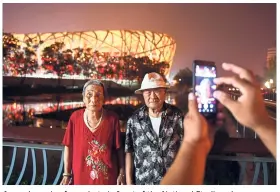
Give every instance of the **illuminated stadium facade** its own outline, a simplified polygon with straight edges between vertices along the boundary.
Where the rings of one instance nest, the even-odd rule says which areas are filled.
[[[143,75],[142,73],[153,70],[157,71],[167,76],[172,65],[172,62],[175,52],[176,45],[174,39],[167,35],[162,33],[155,33],[148,31],[118,30],[109,30],[105,31],[91,31],[70,33],[68,32],[61,33],[23,34],[3,34],[3,52],[4,60],[3,71],[5,76],[19,76],[47,78],[51,78],[82,79],[89,78],[110,79],[115,81],[124,80],[134,80]]]

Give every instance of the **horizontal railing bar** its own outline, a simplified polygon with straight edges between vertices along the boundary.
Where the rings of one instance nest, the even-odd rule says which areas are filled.
[[[45,142],[49,144],[61,144],[65,131],[65,129],[61,129],[41,128],[22,126],[21,127],[11,126],[5,126],[4,124],[3,129],[3,141],[16,141],[14,142],[21,141],[31,142],[29,141],[37,142]]]
[[[21,146],[23,147],[28,146],[37,148],[41,149],[50,147],[49,148],[53,150],[61,150],[62,146],[61,145],[65,131],[65,129],[52,129],[29,127],[4,127],[3,132],[3,141],[11,146],[15,146],[15,143],[18,143],[17,146]],[[216,153],[220,154],[231,153],[248,153],[261,155],[268,156],[272,155],[271,154],[259,139],[237,138],[227,138],[224,140],[215,142],[214,146],[212,151],[216,154]],[[122,133],[122,137],[124,137],[124,133]]]
[[[219,160],[230,161],[234,161],[251,162],[269,162],[274,163],[277,161],[272,157],[263,157],[249,156],[251,157],[245,156],[247,157],[241,156],[232,156],[216,155],[212,155],[210,154],[208,158],[210,160]]]
[[[270,118],[276,121],[276,118],[275,118],[271,116],[269,116]]]
[[[15,147],[15,146],[19,148],[26,148],[41,149],[52,150],[56,150],[60,151],[64,149],[64,147],[60,145],[51,145],[39,144],[25,143],[9,142],[3,142],[3,146],[10,147]]]

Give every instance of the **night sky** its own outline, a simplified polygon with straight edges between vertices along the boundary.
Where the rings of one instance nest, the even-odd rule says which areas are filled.
[[[186,67],[191,67],[193,59],[198,59],[211,60],[216,62],[220,74],[225,74],[220,67],[222,62],[231,62],[253,70],[257,74],[262,75],[266,60],[266,52],[268,48],[276,46],[276,4],[3,4],[3,28],[4,32],[28,33],[41,32],[62,32],[67,31],[71,32],[93,30],[104,30],[108,29],[113,30],[125,29],[136,30],[147,30],[165,33],[171,36],[175,39],[177,46],[173,65],[171,71],[171,77],[180,69]]]

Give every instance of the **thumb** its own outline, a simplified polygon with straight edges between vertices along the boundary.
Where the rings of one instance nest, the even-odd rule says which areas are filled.
[[[194,93],[190,92],[192,93],[189,93],[188,98],[188,110],[190,114],[198,113],[198,109],[196,97],[195,97]]]
[[[237,108],[237,104],[236,101],[234,101],[225,93],[221,91],[215,91],[213,94],[214,97],[223,105],[227,108],[233,113],[235,112]]]

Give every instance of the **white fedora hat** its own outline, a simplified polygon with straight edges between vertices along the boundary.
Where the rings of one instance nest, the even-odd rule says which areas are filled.
[[[168,88],[170,87],[168,83],[166,83],[162,76],[160,74],[153,72],[152,73],[148,73],[145,75],[143,80],[141,84],[141,88],[135,91],[135,94],[141,94],[143,90],[158,88]]]

